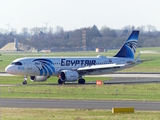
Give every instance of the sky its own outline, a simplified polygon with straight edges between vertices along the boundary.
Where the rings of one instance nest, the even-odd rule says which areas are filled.
[[[45,27],[44,22],[49,22],[47,27],[51,27],[55,29],[57,26],[61,26],[66,31],[83,28],[84,27],[91,27],[95,24],[100,30],[104,25],[113,29],[121,29],[128,25],[132,25],[136,27],[143,25],[151,25],[155,26],[157,30],[160,30],[160,0],[0,0],[0,29],[8,29],[8,26],[6,24],[10,23],[11,28],[17,29],[17,32],[21,32],[22,28],[26,27],[30,29],[34,27]]]

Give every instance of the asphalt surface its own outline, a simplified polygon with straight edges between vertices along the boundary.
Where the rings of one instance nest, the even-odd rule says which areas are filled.
[[[158,83],[156,84],[160,83],[160,78],[113,78],[113,80],[107,81],[103,81],[104,86],[105,85],[109,85],[110,83],[110,85],[115,84],[141,84],[154,83]],[[60,84],[56,83],[45,83],[41,84],[37,83],[38,84],[33,83],[35,84],[30,84],[24,85],[20,83],[21,84],[0,84],[0,86],[43,86],[41,85],[50,86],[48,85],[53,86],[61,86]],[[66,81],[65,86],[69,85],[67,86],[74,85],[80,86],[89,85],[96,85],[96,82],[87,82],[84,84],[78,84],[78,82],[67,82]]]
[[[137,77],[139,78],[114,78],[113,80],[109,81],[104,81],[104,84],[139,84],[154,83],[160,83],[160,78],[143,78]]]
[[[110,109],[110,110],[114,107],[134,107],[135,110],[140,110],[155,111],[159,111],[160,109],[160,102],[146,102],[142,101],[138,102],[134,101],[102,101],[84,100],[40,100],[22,99],[0,99],[0,106],[2,107],[19,108],[49,108],[54,109],[61,108],[78,109]]]
[[[160,73],[115,73],[113,74],[96,75],[87,75],[87,77],[113,77],[120,78],[118,77],[123,78],[121,77],[125,78],[128,77],[133,78],[137,78],[135,77],[139,78],[137,77],[144,78],[160,78]],[[0,72],[0,76],[14,76],[16,75],[12,75],[4,72]]]

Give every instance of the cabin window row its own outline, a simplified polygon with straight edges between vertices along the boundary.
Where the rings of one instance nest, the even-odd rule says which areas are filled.
[[[103,64],[113,64],[111,63],[96,63],[96,65]],[[53,65],[60,65],[62,63],[53,63]],[[87,63],[86,65],[88,65]],[[84,63],[84,65],[85,65],[85,64]]]
[[[22,63],[20,62],[12,62],[11,65],[22,65]],[[96,63],[96,65],[103,64],[113,64],[111,63]],[[55,65],[60,65],[60,63],[52,63]],[[86,63],[86,65],[87,65],[87,64]]]

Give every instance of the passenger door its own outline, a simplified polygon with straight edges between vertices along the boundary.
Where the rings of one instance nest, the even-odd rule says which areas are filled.
[[[32,69],[32,67],[31,60],[27,60],[27,68],[28,70]]]

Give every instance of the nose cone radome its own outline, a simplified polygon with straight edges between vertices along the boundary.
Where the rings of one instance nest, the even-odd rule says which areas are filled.
[[[11,66],[10,65],[5,68],[5,72],[10,73],[11,73]]]
[[[8,65],[5,69],[5,72],[9,73],[8,72]]]

